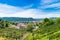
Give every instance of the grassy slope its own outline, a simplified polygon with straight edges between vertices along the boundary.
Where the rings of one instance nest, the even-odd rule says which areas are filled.
[[[15,36],[20,36],[19,35],[21,36],[23,31],[21,30],[16,29],[12,28],[4,28],[6,29],[1,29],[0,32],[0,37],[3,37],[1,38],[0,39],[6,40],[4,39],[5,37],[6,39],[7,40],[16,40],[10,35],[13,35],[13,37],[15,33]]]
[[[54,40],[60,40],[60,24],[55,24],[53,25],[47,26],[43,27],[45,26],[41,27],[40,28],[40,29],[37,29],[37,30],[34,35],[34,39],[35,40],[49,40],[47,39]],[[31,34],[27,36],[25,40],[32,40],[33,38],[30,38],[33,36]],[[39,30],[39,32],[39,33],[36,32]],[[47,31],[48,29],[48,33]],[[40,30],[41,30],[41,31],[40,32]]]
[[[24,39],[27,40],[32,40],[33,36],[32,38],[32,33],[31,33]]]

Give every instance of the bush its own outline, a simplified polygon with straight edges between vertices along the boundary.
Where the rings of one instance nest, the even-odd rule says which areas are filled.
[[[58,24],[60,23],[60,18],[57,18],[55,22]]]
[[[55,24],[53,23],[55,22],[51,19],[45,18],[43,22],[43,24],[48,26],[49,25]]]
[[[26,30],[32,32],[34,28],[33,26],[34,25],[30,23],[27,27]]]

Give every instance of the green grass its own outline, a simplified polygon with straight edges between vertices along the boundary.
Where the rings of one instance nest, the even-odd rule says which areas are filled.
[[[20,37],[22,37],[24,31],[19,29],[11,28],[3,28],[5,29],[1,29],[0,32],[0,38],[1,36],[10,40],[11,39],[16,39],[16,38],[20,39]]]
[[[34,34],[34,40],[49,40],[47,39],[54,40],[60,40],[60,24],[53,24],[55,25],[43,26],[42,26],[35,31]],[[31,34],[27,36],[25,40],[32,40],[33,38]],[[31,37],[32,37],[32,38],[31,39]]]
[[[32,37],[33,39],[32,33],[31,33],[24,39],[27,40],[33,40]]]

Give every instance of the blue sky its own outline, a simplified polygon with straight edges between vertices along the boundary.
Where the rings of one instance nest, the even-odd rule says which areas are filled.
[[[60,17],[60,0],[52,0],[54,1],[50,0],[0,0],[0,17],[28,17],[39,18],[52,17]]]

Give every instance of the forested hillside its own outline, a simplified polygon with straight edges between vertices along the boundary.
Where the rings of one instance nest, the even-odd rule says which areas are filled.
[[[11,25],[15,24],[12,22],[0,19],[0,40],[18,40],[24,35],[22,34],[26,32],[25,31],[20,29],[12,28]],[[1,39],[1,37],[2,37],[2,38]]]
[[[4,39],[7,40],[60,40],[60,18],[55,18],[54,20],[51,18],[44,18],[41,23],[40,21],[34,22],[27,22],[29,23],[24,22],[25,26],[27,23],[27,26],[24,30],[11,27],[11,25],[15,25],[16,23],[17,22],[12,22],[0,19],[0,37],[6,38]],[[17,27],[17,26],[16,25],[16,27]]]
[[[9,21],[14,22],[26,22],[35,21],[39,21],[43,19],[39,19],[29,18],[24,18],[20,17],[22,18],[18,17],[0,17],[0,19]]]
[[[60,18],[56,18],[55,20],[49,19],[51,18],[46,18],[43,20],[44,21],[35,25],[39,25],[38,26],[37,30],[32,31],[26,38],[25,40],[60,40]]]

